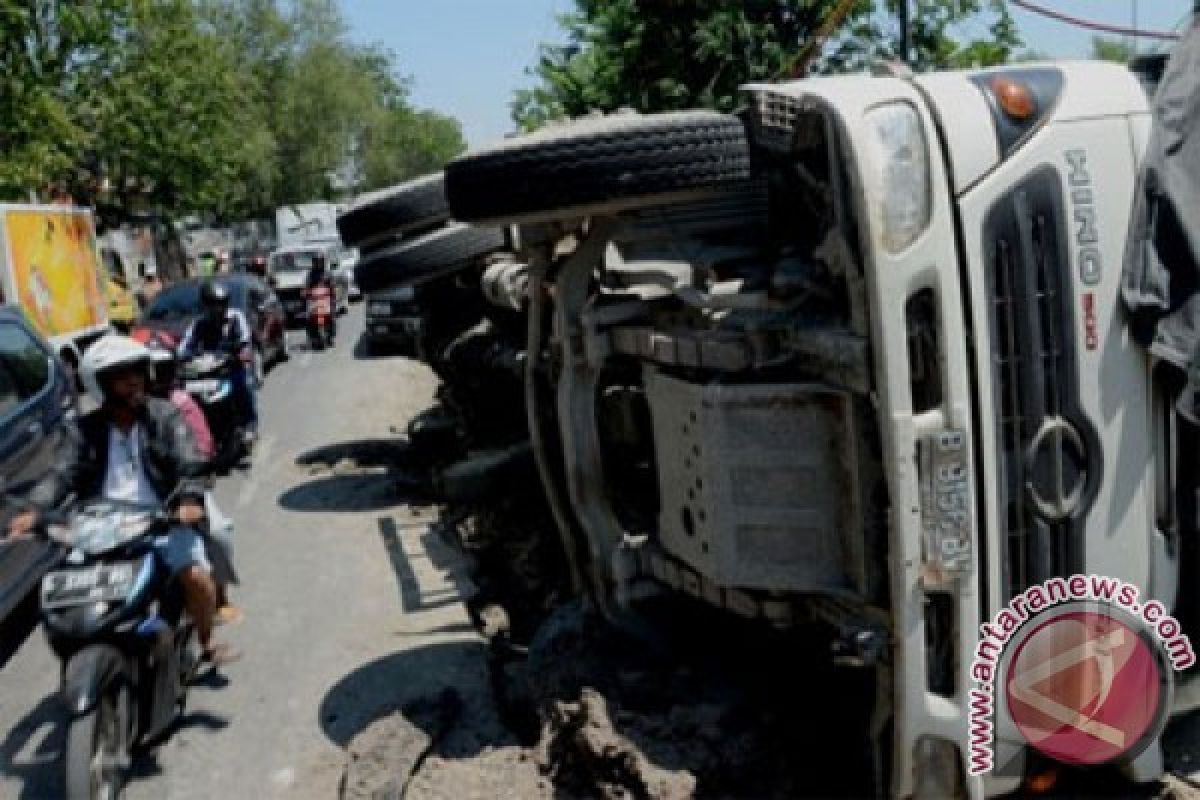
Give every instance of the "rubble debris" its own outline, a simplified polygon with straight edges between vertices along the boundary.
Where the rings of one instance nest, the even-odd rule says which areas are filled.
[[[462,699],[455,690],[448,688],[435,697],[417,700],[400,711],[378,719],[355,737],[349,745],[347,764],[341,789],[341,800],[399,800],[405,796],[409,782],[438,741],[450,730],[462,713]]]
[[[696,777],[686,770],[671,770],[654,765],[639,748],[618,732],[612,721],[605,698],[593,689],[584,689],[577,703],[558,702],[549,712],[536,753],[538,766],[564,788],[612,800],[635,798],[639,800],[686,800],[695,795]]]

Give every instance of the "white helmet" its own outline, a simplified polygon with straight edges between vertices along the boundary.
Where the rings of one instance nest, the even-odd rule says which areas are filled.
[[[90,397],[98,404],[102,404],[106,398],[99,382],[99,375],[103,372],[121,367],[138,365],[149,366],[152,354],[145,346],[128,337],[110,333],[98,340],[85,351],[80,364],[80,376],[85,389]]]

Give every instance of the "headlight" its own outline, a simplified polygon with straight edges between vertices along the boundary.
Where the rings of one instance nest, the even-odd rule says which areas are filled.
[[[876,140],[878,180],[884,246],[892,253],[898,253],[910,246],[929,225],[931,210],[931,192],[928,150],[920,118],[915,108],[907,103],[891,103],[868,112],[867,120]]]
[[[208,403],[216,403],[224,401],[232,392],[232,382],[229,380],[222,380],[219,384],[208,396]]]

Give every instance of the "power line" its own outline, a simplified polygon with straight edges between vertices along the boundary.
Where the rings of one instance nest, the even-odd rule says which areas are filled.
[[[1011,3],[1027,11],[1078,27],[1090,30],[1118,35],[1154,39],[1165,41],[1173,41],[1181,38],[1178,33],[1162,31],[1147,30],[1118,26],[1073,16],[1051,9],[1028,0],[1010,0]]]

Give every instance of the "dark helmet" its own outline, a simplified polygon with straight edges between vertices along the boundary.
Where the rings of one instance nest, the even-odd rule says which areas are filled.
[[[228,289],[219,283],[210,281],[201,286],[200,295],[201,303],[207,311],[214,314],[223,313],[230,307],[230,295]]]

